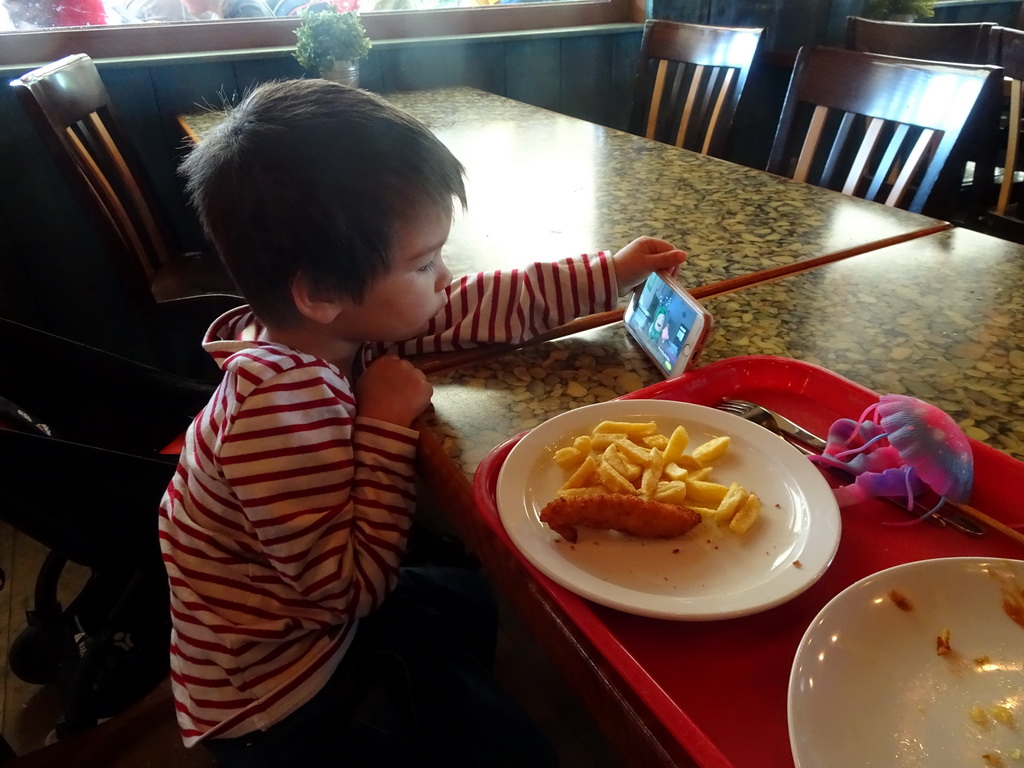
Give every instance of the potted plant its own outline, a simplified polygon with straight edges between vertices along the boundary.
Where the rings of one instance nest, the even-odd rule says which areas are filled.
[[[913,21],[919,18],[931,18],[934,14],[935,0],[869,0],[863,14],[869,18],[898,21]]]
[[[315,9],[307,7],[300,13],[300,24],[296,31],[297,43],[294,57],[310,76],[331,79],[354,87],[358,87],[358,61],[366,56],[372,46],[357,13],[353,11],[342,12],[336,6],[328,5]]]

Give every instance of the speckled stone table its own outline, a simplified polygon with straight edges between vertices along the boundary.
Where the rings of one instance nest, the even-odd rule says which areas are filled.
[[[961,229],[953,229],[705,300],[717,327],[701,358],[703,364],[730,357],[755,354],[780,355],[818,364],[880,393],[892,392],[917,396],[949,412],[971,436],[1024,461],[1024,246]],[[534,346],[485,362],[433,375],[435,412],[430,417],[448,453],[470,480],[480,460],[498,443],[575,406],[608,400],[660,380],[658,369],[627,338],[621,322]]]
[[[615,251],[639,235],[655,235],[670,241],[689,252],[688,286],[702,289],[728,280],[744,282],[761,271],[786,271],[822,260],[841,257],[947,227],[944,222],[783,179],[750,168],[689,152],[468,87],[389,94],[385,97],[426,123],[466,166],[469,207],[455,222],[444,256],[455,275],[518,266],[533,260],[549,260],[604,248]],[[182,115],[181,123],[197,140],[223,118],[220,113]]]

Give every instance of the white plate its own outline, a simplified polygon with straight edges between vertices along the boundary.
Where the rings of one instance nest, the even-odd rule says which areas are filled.
[[[751,422],[714,409],[681,402],[638,399],[589,405],[560,415],[536,427],[513,448],[500,471],[496,492],[500,519],[513,542],[533,565],[557,583],[595,602],[636,614],[673,619],[704,620],[741,616],[779,605],[804,591],[822,575],[836,553],[841,528],[838,508],[828,484],[806,458],[778,437]],[[706,521],[682,537],[663,540],[634,538],[614,532],[581,528],[578,543],[569,544],[540,521],[539,512],[555,495],[568,473],[553,463],[554,450],[570,445],[573,437],[590,432],[602,420],[657,422],[662,433],[669,434],[680,423],[688,429],[693,447],[718,434],[732,437],[729,453],[716,462],[712,480],[727,485],[734,480],[762,498],[762,514],[753,527],[742,537]]]
[[[939,766],[1013,767],[1024,764],[1011,750],[1024,750],[1024,561],[968,557],[935,559],[901,565],[872,575],[850,586],[827,604],[807,630],[798,649],[790,679],[788,706],[790,739],[797,768],[911,768]],[[997,721],[988,710],[996,705],[1011,709],[1013,727]],[[948,628],[951,653],[941,656],[936,653],[937,638]],[[975,706],[987,711],[986,722],[980,725],[970,716]]]

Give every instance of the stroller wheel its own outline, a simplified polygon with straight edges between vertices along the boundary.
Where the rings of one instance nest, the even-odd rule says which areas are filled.
[[[54,682],[59,678],[60,642],[54,631],[35,626],[28,626],[19,633],[10,646],[8,656],[10,670],[21,680],[27,683],[41,685]]]

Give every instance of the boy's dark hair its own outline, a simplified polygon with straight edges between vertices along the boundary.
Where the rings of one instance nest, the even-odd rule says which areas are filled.
[[[284,328],[300,319],[289,290],[293,279],[302,273],[319,293],[360,301],[371,283],[388,271],[398,226],[425,205],[453,213],[454,198],[467,205],[462,164],[422,123],[373,94],[323,80],[274,81],[257,87],[228,113],[227,118],[199,142],[180,166],[188,193],[204,227],[245,299],[264,322]]]

